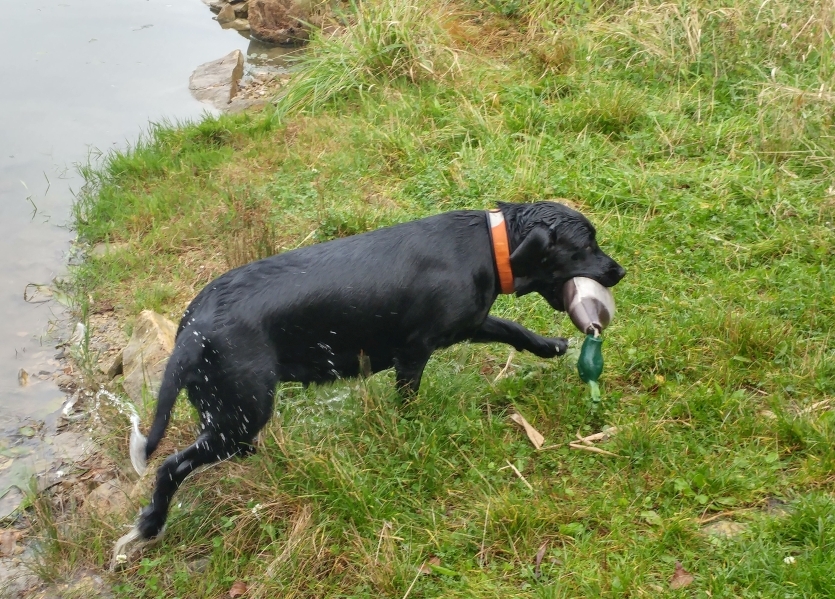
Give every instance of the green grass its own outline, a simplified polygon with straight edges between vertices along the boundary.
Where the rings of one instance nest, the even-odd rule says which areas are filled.
[[[76,207],[78,234],[86,241],[128,242],[128,249],[90,260],[75,271],[80,297],[114,306],[127,325],[141,309],[152,308],[176,318],[201,286],[231,266],[271,253],[455,208],[487,208],[498,202],[568,197],[598,225],[600,244],[630,271],[615,291],[619,313],[606,334],[603,411],[594,412],[569,358],[548,361],[517,354],[502,379],[508,348],[460,345],[433,357],[417,400],[404,407],[393,393],[392,374],[306,390],[287,384],[277,390],[277,411],[256,457],[221,465],[189,480],[177,498],[164,541],[110,581],[122,597],[225,597],[234,580],[245,580],[253,597],[620,597],[627,596],[832,597],[835,566],[835,344],[835,237],[833,43],[835,11],[825,2],[700,1],[684,3],[495,0],[427,3],[423,9],[383,0],[364,2],[359,18],[350,11],[340,17],[349,29],[342,36],[316,38],[276,111],[214,118],[178,127],[157,125],[135,147],[84,171],[90,185]],[[54,578],[80,565],[103,566],[126,518],[90,521],[80,516],[50,536]],[[537,298],[502,298],[493,311],[545,334],[573,335],[572,324]],[[621,431],[603,446],[618,458],[568,449],[568,441],[616,425]],[[703,533],[700,521],[720,515],[748,527],[739,537],[718,540]],[[507,416],[515,408],[546,436],[548,449],[537,452]],[[193,415],[181,401],[169,439],[180,446],[192,439]],[[676,560],[696,577],[683,592],[668,589]],[[112,415],[111,454],[126,455],[123,421]],[[456,574],[417,574],[417,568],[431,556]],[[209,559],[205,573],[195,576],[188,565],[201,556]],[[533,557],[547,543],[538,578]]]

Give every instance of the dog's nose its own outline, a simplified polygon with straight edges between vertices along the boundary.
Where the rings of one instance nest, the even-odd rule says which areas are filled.
[[[616,272],[617,280],[619,281],[626,275],[627,271],[622,266],[618,264],[617,267]]]
[[[606,281],[604,284],[608,287],[613,287],[626,275],[626,271],[623,267],[613,260],[611,261],[605,277]]]

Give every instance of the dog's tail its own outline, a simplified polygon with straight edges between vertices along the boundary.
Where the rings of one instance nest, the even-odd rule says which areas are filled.
[[[167,364],[159,391],[155,416],[147,438],[139,430],[139,416],[135,414],[131,417],[132,427],[130,442],[130,460],[136,472],[141,475],[146,471],[147,461],[156,449],[165,433],[173,407],[180,391],[192,377],[204,354],[206,342],[201,343],[181,332],[174,350]]]

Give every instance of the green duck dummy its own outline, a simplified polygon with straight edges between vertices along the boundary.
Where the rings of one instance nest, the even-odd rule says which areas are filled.
[[[594,407],[600,404],[600,392],[598,382],[604,366],[602,351],[602,333],[611,321],[615,312],[614,298],[610,289],[589,278],[576,277],[566,282],[563,288],[563,299],[565,308],[575,326],[586,335],[579,356],[577,367],[580,378],[590,386],[591,397]]]

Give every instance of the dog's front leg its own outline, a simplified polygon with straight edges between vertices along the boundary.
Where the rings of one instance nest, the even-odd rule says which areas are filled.
[[[419,389],[423,372],[430,356],[431,352],[418,352],[410,354],[402,354],[395,357],[394,361],[397,389],[404,398],[408,399],[416,395]]]
[[[528,351],[542,358],[549,358],[564,354],[568,346],[568,341],[564,338],[546,338],[536,334],[515,322],[489,316],[469,340],[476,342],[495,342],[508,344],[520,351]]]

